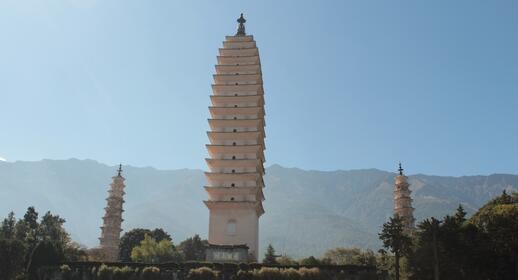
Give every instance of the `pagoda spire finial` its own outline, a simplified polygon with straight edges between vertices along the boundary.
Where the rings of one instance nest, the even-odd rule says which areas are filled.
[[[122,164],[119,164],[118,175],[116,175],[120,177],[122,172]]]
[[[239,24],[238,29],[236,35],[237,36],[246,36],[245,28],[244,24],[246,21],[247,20],[243,17],[243,13],[241,13],[240,18],[237,19],[237,21]]]
[[[398,170],[400,175],[402,176],[403,174],[404,169],[402,167],[401,162],[399,162],[399,166]]]

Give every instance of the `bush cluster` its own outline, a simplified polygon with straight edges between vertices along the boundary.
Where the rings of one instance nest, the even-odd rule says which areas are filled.
[[[329,279],[324,272],[317,268],[301,268],[297,269],[291,268],[284,269],[286,268],[262,267],[264,268],[249,271],[243,270],[239,270],[234,277],[235,280],[320,280]]]
[[[252,266],[244,264],[236,264],[232,265],[224,264],[216,264],[217,268],[205,266],[191,268],[185,271],[184,278],[180,279],[191,280],[217,280],[221,279],[242,280],[322,280],[335,279],[337,280],[348,279],[344,273],[328,271],[324,269],[303,267],[297,268],[269,267],[253,268]],[[111,267],[104,264],[100,266],[91,269],[91,279],[100,280],[153,280],[170,279],[167,274],[168,270],[161,271],[160,268],[151,266],[142,268],[120,267]],[[62,280],[82,280],[71,269],[68,265],[62,265],[60,269]]]

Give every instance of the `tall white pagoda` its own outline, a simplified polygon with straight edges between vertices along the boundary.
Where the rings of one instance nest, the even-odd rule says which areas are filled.
[[[411,192],[409,188],[408,178],[403,174],[403,168],[401,167],[401,163],[399,163],[399,175],[395,177],[394,196],[394,214],[402,218],[404,226],[405,232],[410,233],[414,232],[415,226],[415,219],[413,215],[414,209],[412,206]]]
[[[206,160],[209,170],[205,173],[207,181],[205,188],[208,194],[208,200],[204,201],[210,212],[209,229],[209,248],[207,252],[207,261],[236,261],[257,260],[258,254],[259,217],[264,213],[262,202],[264,200],[263,191],[264,184],[263,176],[265,125],[264,94],[259,53],[253,36],[245,33],[245,20],[241,14],[237,33],[233,36],[226,36],[223,46],[219,51],[212,89],[209,125],[211,130],[207,132],[210,144],[206,145],[209,156]]]
[[[105,214],[103,218],[103,225],[101,228],[100,244],[99,248],[105,261],[117,261],[119,256],[119,252],[120,234],[122,231],[121,225],[123,221],[122,215],[123,211],[123,205],[124,201],[123,197],[125,193],[124,190],[125,186],[124,183],[125,179],[122,175],[122,165],[120,165],[116,176],[112,177],[113,181],[110,185],[110,189],[108,192],[107,205],[105,208]]]

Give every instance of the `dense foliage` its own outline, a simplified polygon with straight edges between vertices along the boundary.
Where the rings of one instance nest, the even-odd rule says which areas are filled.
[[[176,250],[170,240],[164,239],[158,242],[153,238],[146,234],[144,240],[141,241],[139,246],[137,246],[132,249],[131,258],[133,262],[153,263],[174,262],[178,262],[182,260],[180,253]]]
[[[475,280],[498,279],[518,279],[518,193],[509,194],[505,193],[494,199],[478,210],[471,218],[467,219],[465,210],[460,205],[455,214],[446,216],[441,220],[433,218],[427,219],[418,224],[416,232],[412,238],[413,243],[409,250],[403,253],[407,264],[405,269],[409,279],[423,280],[432,279],[471,279]]]
[[[163,240],[167,240],[172,242],[171,236],[161,228],[157,228],[153,230],[138,228],[131,230],[127,232],[121,237],[120,244],[119,260],[125,262],[130,262],[133,248],[139,246],[144,239],[147,234],[156,241],[159,242]]]
[[[208,240],[202,240],[198,234],[197,234],[192,237],[188,238],[180,243],[178,246],[178,249],[181,253],[185,261],[205,261],[205,250],[208,245]]]
[[[22,219],[17,220],[13,212],[9,213],[7,217],[2,221],[0,228],[0,280],[10,280],[19,277],[27,277],[34,280],[38,268],[44,265],[54,265],[64,261],[83,260],[86,256],[84,249],[71,241],[69,235],[65,230],[63,226],[65,220],[59,216],[48,212],[40,219],[38,213],[34,207],[29,207]]]
[[[383,243],[383,246],[388,249],[394,254],[395,264],[394,268],[395,270],[395,279],[398,280],[400,279],[400,259],[410,248],[411,242],[411,238],[404,233],[404,229],[403,220],[399,216],[395,215],[395,216],[390,218],[388,222],[384,223],[381,233],[380,232],[379,237]]]
[[[276,259],[277,257],[275,253],[275,250],[271,244],[269,244],[266,251],[265,255],[263,259],[263,263],[266,264],[273,265],[278,264]]]

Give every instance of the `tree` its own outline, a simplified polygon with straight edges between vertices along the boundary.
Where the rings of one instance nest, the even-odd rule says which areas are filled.
[[[398,215],[394,215],[396,216],[390,218],[389,221],[383,224],[382,232],[378,234],[383,243],[383,246],[388,249],[394,254],[395,258],[395,276],[396,280],[400,280],[400,258],[409,250],[411,243],[411,238],[404,233],[404,228],[403,221]]]
[[[433,272],[434,278],[435,280],[439,280],[439,265],[438,246],[437,237],[439,230],[439,226],[441,222],[433,217],[430,219],[425,219],[419,226],[419,228],[426,232],[427,231],[431,233],[432,234],[430,234],[432,238],[431,243],[433,255]]]
[[[55,266],[64,261],[64,251],[60,243],[48,240],[37,242],[37,244],[33,250],[29,252],[29,257],[27,265],[27,272],[29,275],[29,279],[38,279],[37,275],[37,271],[39,267],[44,266]]]
[[[11,239],[0,239],[0,280],[10,280],[15,278],[23,270],[26,247],[24,245],[22,241]]]
[[[8,215],[3,221],[0,228],[0,238],[11,239],[15,238],[15,231],[16,219],[14,213],[14,212],[11,211]]]
[[[66,261],[88,261],[88,258],[87,249],[79,244],[80,243],[73,242],[69,242],[64,249],[64,256]]]
[[[34,206],[29,206],[24,216],[23,220],[27,225],[29,228],[30,229],[36,230],[38,227],[38,213],[35,209]]]
[[[313,256],[308,256],[310,257],[304,258],[299,261],[300,265],[310,266],[314,266],[322,264],[321,263],[318,259]]]
[[[376,257],[374,253],[370,250],[364,251],[358,248],[342,248],[340,247],[327,251],[324,256],[325,259],[329,259],[332,264],[341,265],[365,265],[376,266]]]
[[[178,246],[179,251],[181,252],[185,261],[205,261],[205,250],[208,245],[208,240],[201,240],[198,234],[197,234],[192,237],[188,238],[180,243]]]
[[[57,243],[63,248],[70,242],[70,238],[68,233],[66,231],[63,226],[66,221],[58,215],[52,215],[49,210],[42,218],[40,223],[38,227],[38,231],[37,235],[39,240],[45,240]]]
[[[139,246],[133,248],[131,255],[131,259],[136,262],[153,263],[159,263],[171,261],[178,261],[181,259],[180,255],[174,248],[171,241],[165,239],[158,242],[153,238],[150,235],[146,234],[144,239]]]
[[[263,260],[263,264],[272,265],[277,265],[278,263],[276,259],[275,250],[271,244],[269,244]]]
[[[284,255],[277,258],[276,259],[279,265],[284,266],[289,266],[296,265],[299,263],[289,256],[285,255]]]
[[[490,201],[476,212],[469,222],[478,228],[483,235],[487,236],[488,246],[494,256],[496,261],[494,269],[495,273],[494,278],[503,279],[518,279],[518,193],[508,194],[504,191],[502,195]]]
[[[170,235],[162,229],[155,229],[152,231],[148,229],[137,228],[126,232],[121,238],[120,243],[119,260],[125,262],[131,262],[131,255],[133,248],[140,245],[140,242],[144,240],[146,234],[147,234],[158,242],[163,240],[167,240],[172,241],[172,239]]]

